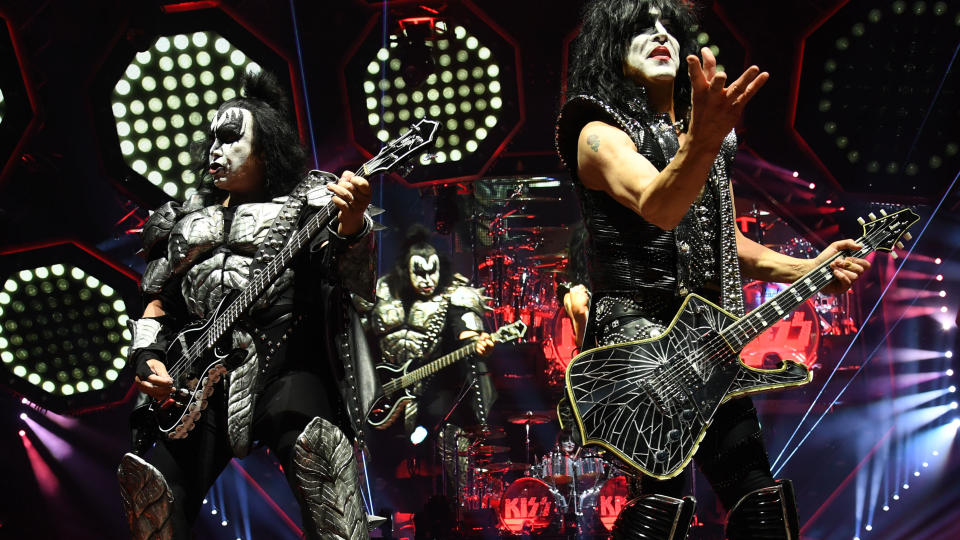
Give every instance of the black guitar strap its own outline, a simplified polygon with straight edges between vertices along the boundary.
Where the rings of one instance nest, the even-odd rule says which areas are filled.
[[[272,224],[270,229],[257,251],[250,266],[251,277],[272,261],[286,244],[291,233],[296,231],[296,225],[301,211],[306,202],[306,194],[311,190],[324,182],[322,176],[316,171],[311,171],[294,189],[290,194]]]

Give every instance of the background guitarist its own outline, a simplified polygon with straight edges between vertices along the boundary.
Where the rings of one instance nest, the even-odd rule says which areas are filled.
[[[579,199],[588,234],[586,248],[593,296],[583,348],[651,337],[662,333],[688,293],[697,292],[736,315],[742,315],[741,271],[749,278],[790,283],[839,250],[859,248],[851,239],[834,242],[814,260],[802,260],[779,254],[742,236],[735,226],[730,173],[737,142],[733,129],[747,104],[769,77],[754,65],[729,84],[708,47],[702,49],[702,64],[691,31],[696,22],[687,2],[656,0],[598,0],[585,7],[583,24],[570,61],[569,95],[558,120],[557,143],[559,154],[577,182]],[[796,508],[789,483],[773,481],[755,410],[749,399],[734,399],[720,407],[695,457],[728,512],[727,538],[797,538]],[[690,516],[692,500],[681,500],[686,485],[685,474],[666,481],[642,480],[642,500],[637,500],[621,513],[615,530],[620,537],[653,538],[647,525],[665,517]],[[842,293],[870,266],[866,261],[850,257],[831,264],[836,279],[827,292]],[[687,523],[681,523],[669,538],[684,538]]]
[[[279,460],[300,503],[306,538],[367,538],[367,517],[361,506],[356,463],[348,436],[359,434],[360,412],[372,399],[376,384],[355,311],[352,319],[357,330],[350,332],[350,302],[345,290],[373,298],[372,221],[365,213],[371,197],[368,181],[349,172],[340,177],[315,171],[305,175],[305,158],[283,94],[272,75],[261,73],[246,77],[240,96],[221,105],[195,155],[202,186],[200,194],[181,205],[169,202],[154,212],[143,228],[144,251],[149,261],[141,285],[147,307],[143,317],[133,323],[132,358],[137,364],[137,388],[162,403],[181,382],[169,377],[163,351],[185,322],[207,317],[226,294],[246,287],[255,254],[269,253],[262,244],[277,241],[281,247],[297,220],[278,214],[288,193],[306,177],[308,182],[300,217],[326,205],[332,197],[340,214],[269,288],[232,335],[233,348],[241,349],[246,361],[217,384],[206,411],[186,438],[173,440],[162,436],[146,459],[133,454],[124,455],[118,473],[133,538],[189,538],[205,494],[232,457],[246,455],[255,440],[269,447]],[[280,224],[278,236],[270,228]]]
[[[421,426],[418,438],[423,439],[423,428],[441,439],[449,495],[456,493],[456,449],[466,443],[460,427],[486,423],[487,416],[496,394],[483,358],[492,352],[494,344],[489,334],[484,331],[483,314],[488,309],[481,289],[470,287],[467,278],[451,272],[449,262],[429,241],[429,231],[421,225],[415,225],[407,230],[398,258],[391,272],[377,280],[375,304],[360,305],[367,311],[367,322],[382,361],[398,365],[413,359],[411,370],[475,340],[476,356],[441,371],[412,388],[419,400],[408,403],[393,426],[371,435],[374,467],[383,483],[375,491],[382,497],[400,488],[396,481],[396,468],[403,460],[412,466],[411,458],[428,456],[433,439],[415,448],[409,437]],[[392,497],[394,509],[405,510],[402,505],[413,500],[407,491],[406,496]],[[468,393],[441,427],[440,422],[446,417],[462,392]],[[423,471],[414,471],[410,476],[415,476]]]

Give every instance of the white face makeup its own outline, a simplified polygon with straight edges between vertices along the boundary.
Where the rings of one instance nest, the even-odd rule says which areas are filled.
[[[409,260],[409,273],[411,284],[420,296],[428,296],[434,293],[439,282],[440,274],[440,263],[438,255],[434,253],[425,258],[424,256],[413,254]]]
[[[625,70],[629,76],[638,76],[646,81],[671,80],[675,79],[679,64],[679,44],[676,38],[669,33],[659,19],[657,10],[651,10],[651,15],[657,17],[654,26],[633,37],[628,47],[625,58]]]
[[[211,123],[211,130],[214,140],[209,151],[209,170],[217,187],[226,191],[241,192],[259,188],[261,167],[259,161],[253,154],[253,119],[251,111],[237,107],[231,107],[220,112]]]

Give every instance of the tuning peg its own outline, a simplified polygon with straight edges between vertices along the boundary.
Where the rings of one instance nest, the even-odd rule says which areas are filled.
[[[895,260],[899,257],[895,251],[891,251],[890,254],[891,258]]]
[[[904,247],[903,243],[898,241],[895,244],[897,248],[903,250],[904,248]]]
[[[909,232],[905,232],[903,236],[904,239],[908,241],[912,240],[912,236]]]
[[[876,220],[877,218],[875,214],[871,212],[871,213],[868,214],[868,217],[872,220]]]
[[[857,221],[860,225],[865,225],[865,221],[863,217],[859,217],[858,216]]]
[[[888,213],[884,210],[886,209],[880,209],[880,211],[881,215],[886,216],[887,214]]]

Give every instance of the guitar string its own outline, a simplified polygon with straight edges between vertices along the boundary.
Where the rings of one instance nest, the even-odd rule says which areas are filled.
[[[718,332],[716,336],[699,348],[695,352],[708,352],[703,355],[693,355],[693,361],[704,372],[704,366],[711,364],[710,360],[716,358],[717,354],[726,353],[725,348],[730,349],[724,336],[724,331],[737,331],[744,322],[748,322],[752,330],[756,332],[752,322],[747,321],[749,317],[761,316],[761,312],[776,311],[771,309],[781,295],[793,294],[799,283],[805,283],[806,279],[822,281],[826,275],[830,276],[815,291],[821,290],[835,279],[832,272],[825,274],[821,270],[841,256],[864,256],[877,249],[869,245],[879,238],[887,233],[879,226],[856,241],[864,246],[855,252],[844,251],[840,252],[809,272],[805,276],[814,275],[810,278],[803,277],[757,309],[741,318]],[[666,370],[650,380],[650,384],[662,385],[661,390],[672,392],[683,389],[677,380],[677,375],[681,375],[680,371],[687,370],[689,376],[689,370],[694,366],[688,363],[680,363],[675,370]],[[741,339],[745,338],[749,333],[744,331]],[[704,380],[699,374],[695,373],[692,375]],[[735,351],[739,352],[749,341]],[[802,301],[796,303],[796,306],[802,305]],[[688,347],[684,348],[684,352],[689,351]],[[783,317],[778,314],[777,320]],[[797,308],[790,308],[791,312]],[[764,321],[765,317],[759,317]],[[762,313],[768,315],[773,313]]]

